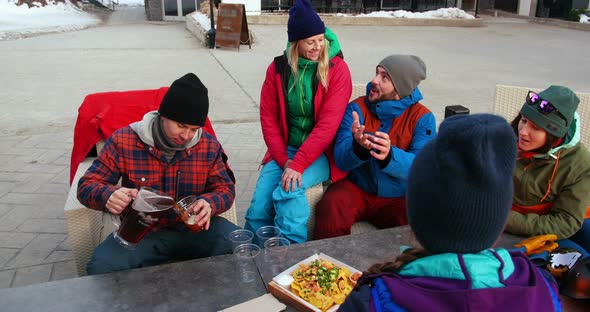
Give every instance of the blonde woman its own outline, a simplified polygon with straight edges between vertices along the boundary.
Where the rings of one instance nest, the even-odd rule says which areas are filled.
[[[261,92],[260,114],[263,136],[268,149],[263,161],[263,165],[250,206],[246,214],[245,228],[254,231],[265,225],[273,225],[281,228],[281,235],[294,243],[307,241],[307,223],[310,211],[305,195],[305,189],[331,178],[333,182],[340,179],[345,175],[335,167],[333,159],[333,140],[342,118],[352,91],[351,73],[343,59],[338,40],[334,33],[326,27],[311,5],[309,0],[297,0],[289,12],[287,49],[284,54],[275,58],[268,68]]]

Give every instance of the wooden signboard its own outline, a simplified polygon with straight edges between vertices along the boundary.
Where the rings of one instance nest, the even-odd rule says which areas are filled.
[[[215,40],[216,46],[226,48],[235,48],[239,49],[240,44],[248,44],[251,49],[251,43],[247,23],[244,4],[238,4],[220,3],[219,5],[217,26]]]

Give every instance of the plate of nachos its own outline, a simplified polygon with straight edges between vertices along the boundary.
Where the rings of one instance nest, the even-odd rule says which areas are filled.
[[[336,311],[341,303],[343,303],[347,295],[351,292],[355,285],[356,279],[360,276],[361,272],[335,259],[324,254],[320,253],[312,256],[300,262],[276,276],[273,280],[281,287],[288,291],[291,296],[305,305],[311,311]],[[290,280],[290,284],[285,282]]]

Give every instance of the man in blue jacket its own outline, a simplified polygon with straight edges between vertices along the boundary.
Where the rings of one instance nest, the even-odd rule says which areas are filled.
[[[419,57],[411,55],[389,55],[376,66],[376,74],[372,81],[368,83],[366,95],[358,98],[349,104],[336,136],[335,153],[336,164],[342,171],[348,171],[348,177],[331,185],[326,192],[316,208],[316,225],[313,237],[319,239],[350,234],[351,226],[358,221],[369,221],[381,229],[407,224],[405,197],[408,173],[417,152],[436,135],[436,123],[434,114],[419,102],[423,97],[417,86],[426,76],[426,66]]]

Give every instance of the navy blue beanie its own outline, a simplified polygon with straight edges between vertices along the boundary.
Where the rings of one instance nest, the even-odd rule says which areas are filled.
[[[483,114],[457,115],[445,120],[440,126],[438,136],[427,144],[418,153],[410,170],[406,198],[409,223],[417,238],[424,248],[432,253],[476,253],[491,247],[502,232],[512,205],[513,187],[513,173],[517,154],[515,134],[507,121],[497,115]]]
[[[287,30],[288,34],[288,41],[292,42],[311,37],[316,35],[325,33],[325,25],[317,13],[313,9],[309,0],[296,0],[294,4],[289,11],[288,28]]]
[[[208,93],[207,89],[196,75],[192,73],[189,73],[174,81],[169,88],[160,105],[159,110],[160,115],[174,121],[190,125],[200,126],[204,126],[207,118],[209,105]]]

